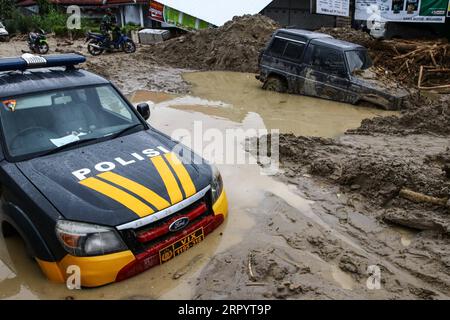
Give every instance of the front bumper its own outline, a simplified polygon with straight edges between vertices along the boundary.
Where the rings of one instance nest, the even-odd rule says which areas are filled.
[[[131,250],[99,256],[91,257],[78,257],[67,254],[60,262],[49,262],[37,259],[37,261],[46,277],[52,281],[63,282],[71,275],[66,272],[70,266],[74,265],[80,267],[81,286],[86,287],[96,287],[123,280],[133,276],[161,263],[159,254],[160,250],[174,243],[198,229],[203,227],[203,232],[205,237],[218,227],[226,218],[228,213],[228,205],[225,192],[224,190],[212,207],[213,214],[212,214],[197,222],[190,225],[181,233],[167,239],[163,243],[157,244],[140,253],[135,255]]]

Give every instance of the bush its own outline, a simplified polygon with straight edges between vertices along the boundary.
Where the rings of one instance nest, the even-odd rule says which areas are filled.
[[[140,30],[140,26],[132,23],[127,23],[122,29],[121,27],[121,32],[129,36],[131,36],[131,31],[138,31]]]

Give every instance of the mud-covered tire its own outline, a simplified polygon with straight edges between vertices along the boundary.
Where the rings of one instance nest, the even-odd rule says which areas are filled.
[[[128,40],[127,40],[122,44],[122,48],[123,52],[128,53],[126,54],[134,53],[136,50],[136,46],[134,42],[130,39]]]
[[[269,76],[265,82],[262,88],[269,91],[273,91],[282,93],[287,92],[287,84],[285,80],[280,77],[274,76]]]
[[[103,49],[96,48],[91,45],[102,45],[96,41],[90,41],[88,44],[87,48],[89,53],[93,56],[97,56],[101,55],[104,51]]]

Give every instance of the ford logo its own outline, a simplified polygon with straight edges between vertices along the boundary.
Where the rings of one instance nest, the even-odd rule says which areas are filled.
[[[180,230],[187,226],[189,223],[189,219],[188,217],[184,217],[179,219],[178,219],[174,221],[174,222],[170,224],[169,229],[171,232],[175,232]]]

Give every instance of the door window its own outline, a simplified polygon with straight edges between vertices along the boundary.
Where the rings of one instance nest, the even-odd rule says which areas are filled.
[[[287,59],[297,61],[295,62],[300,62],[303,55],[305,44],[293,42],[288,42],[286,48],[284,52],[283,57]]]
[[[322,72],[342,77],[346,77],[347,73],[344,58],[342,52],[334,49],[321,46],[317,45],[311,45],[311,50],[310,65],[315,69]]]
[[[285,50],[287,42],[287,40],[275,37],[271,45],[270,50],[269,50],[272,55],[277,56],[282,56]]]

